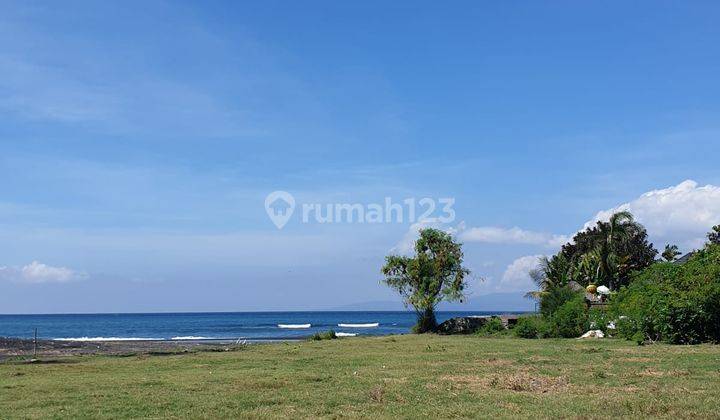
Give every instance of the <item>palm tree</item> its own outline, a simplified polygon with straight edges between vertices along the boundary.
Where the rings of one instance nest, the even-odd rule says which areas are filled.
[[[621,243],[630,239],[634,233],[638,231],[641,227],[634,219],[633,215],[627,211],[621,211],[611,215],[607,223],[599,223],[597,232],[598,238],[595,250],[593,252],[597,265],[595,278],[600,282],[606,282],[611,289],[614,288],[621,266],[627,262],[627,258],[620,256],[615,252]]]
[[[608,231],[607,242],[610,243],[614,240],[626,240],[637,226],[637,222],[635,222],[634,217],[629,211],[621,211],[613,214],[608,221]]]
[[[677,245],[669,245],[669,244],[665,246],[665,249],[662,254],[662,258],[666,260],[667,262],[671,262],[675,260],[677,256],[681,254],[678,249]]]
[[[570,268],[571,266],[569,262],[561,253],[551,258],[544,256],[540,258],[538,267],[528,273],[540,290],[527,292],[525,297],[537,299],[539,300],[547,290],[556,287],[565,286],[571,279],[569,276],[571,272]]]
[[[585,239],[579,246],[580,252],[570,253],[571,257],[567,257],[563,246],[563,251],[549,259],[545,257],[541,258],[538,268],[530,272],[530,276],[537,285],[539,290],[528,292],[525,296],[538,299],[545,295],[547,291],[567,285],[570,281],[574,281],[583,286],[590,284],[604,284],[612,289],[616,288],[622,275],[633,269],[631,260],[628,254],[634,238],[644,231],[643,227],[635,221],[631,213],[627,211],[620,211],[611,215],[607,222],[598,222],[596,227],[588,229],[583,235]]]
[[[577,282],[585,286],[592,284],[597,283],[599,279],[599,271],[601,264],[599,253],[595,250],[591,250],[580,257],[576,267],[573,267],[573,276]]]
[[[707,234],[708,242],[711,244],[720,244],[720,225],[717,225],[712,228],[712,231]]]

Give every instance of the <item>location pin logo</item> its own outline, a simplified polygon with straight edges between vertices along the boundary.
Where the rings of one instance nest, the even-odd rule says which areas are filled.
[[[295,201],[293,196],[289,193],[285,191],[274,191],[267,196],[265,200],[265,209],[271,221],[275,224],[278,229],[282,229],[289,220],[292,215],[295,208]]]

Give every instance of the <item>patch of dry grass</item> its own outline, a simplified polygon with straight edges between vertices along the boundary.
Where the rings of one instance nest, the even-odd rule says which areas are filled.
[[[518,392],[543,393],[549,393],[561,391],[567,389],[569,383],[568,378],[564,376],[558,377],[552,377],[524,371],[501,374],[495,374],[488,377],[483,377],[476,375],[466,375],[444,376],[440,378],[443,381],[449,382],[452,387],[462,387],[476,391],[485,391],[491,389],[495,389],[508,390]]]

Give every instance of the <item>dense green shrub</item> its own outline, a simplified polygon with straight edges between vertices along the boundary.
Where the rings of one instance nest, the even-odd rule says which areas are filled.
[[[540,311],[541,317],[533,317],[522,321],[518,335],[522,337],[533,338],[568,337],[578,337],[587,330],[588,324],[587,308],[583,293],[575,291],[564,285],[550,287],[541,294],[540,301]]]
[[[720,245],[708,245],[705,249],[697,252],[686,264],[658,263],[640,273],[629,286],[624,288],[612,299],[611,306],[612,313],[618,318],[618,335],[630,339],[637,340],[664,341],[677,344],[692,344],[709,341],[720,342]]]
[[[483,336],[495,335],[499,333],[503,333],[507,331],[500,318],[494,317],[490,317],[487,321],[477,332],[478,335],[485,335]]]
[[[518,337],[532,339],[541,338],[541,337],[547,329],[546,323],[541,316],[534,315],[536,316],[524,316],[519,318],[513,329],[513,333]]]
[[[337,337],[336,333],[332,330],[328,330],[330,331],[322,332],[316,332],[312,337],[311,335],[311,340],[317,341],[324,340],[336,339]]]
[[[578,293],[565,286],[555,286],[547,289],[540,299],[540,313],[547,318],[551,317],[559,308],[567,302],[577,297]]]
[[[572,299],[567,301],[552,314],[549,319],[550,332],[551,336],[556,337],[572,338],[581,336],[589,328],[588,321],[587,306],[582,295],[576,294]]]

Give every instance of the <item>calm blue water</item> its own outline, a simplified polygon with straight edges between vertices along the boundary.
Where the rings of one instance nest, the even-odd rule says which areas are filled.
[[[380,335],[408,333],[415,320],[414,312],[237,312],[233,313],[165,313],[143,314],[73,314],[51,315],[0,315],[0,336],[10,337],[31,338],[36,327],[40,338],[51,339],[83,338],[176,340],[180,339],[227,340],[245,339],[251,340],[288,339],[307,337],[318,331],[326,331],[332,329],[337,332],[362,335]],[[457,316],[499,314],[496,312],[438,312],[438,322]],[[378,327],[366,328],[338,327],[340,323],[358,324],[378,323]],[[293,329],[281,329],[278,324],[311,324],[311,328]]]

